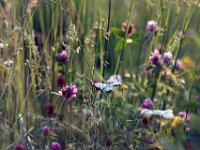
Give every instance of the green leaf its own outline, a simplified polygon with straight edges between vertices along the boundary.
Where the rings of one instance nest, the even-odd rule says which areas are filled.
[[[120,38],[123,38],[125,35],[126,34],[122,32],[120,28],[114,27],[111,29],[112,33],[115,33],[113,34]]]
[[[117,52],[121,50],[123,45],[123,39],[122,39],[118,41],[115,47],[115,51]]]

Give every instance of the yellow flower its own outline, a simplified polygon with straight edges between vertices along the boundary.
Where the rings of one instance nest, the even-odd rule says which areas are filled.
[[[121,89],[123,91],[128,89],[128,86],[124,84],[123,83],[120,87],[120,91]]]
[[[181,123],[185,122],[185,118],[179,116],[175,116],[172,122],[171,123],[171,127],[174,128],[181,124]]]
[[[181,60],[183,64],[183,67],[182,65],[183,70],[188,70],[192,68],[193,64],[192,59],[188,56],[184,56],[184,58],[183,56]]]

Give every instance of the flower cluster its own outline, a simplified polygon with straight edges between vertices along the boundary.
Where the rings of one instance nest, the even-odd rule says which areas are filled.
[[[58,60],[62,62],[66,62],[65,61],[69,60],[69,55],[67,50],[62,50],[58,55]]]
[[[15,148],[15,150],[26,150],[26,148],[21,144],[17,144]]]
[[[128,30],[128,36],[130,36],[135,32],[135,28],[133,23],[130,23]],[[126,33],[126,32],[128,25],[127,21],[126,21],[122,23],[121,27],[121,31],[125,33]]]
[[[58,92],[62,95],[63,99],[64,98],[67,100],[71,101],[74,97],[75,98],[78,91],[77,87],[75,86],[77,85],[66,85],[68,86],[64,86],[61,90],[61,91]]]
[[[173,58],[173,56],[171,52],[166,52],[162,55],[158,49],[155,49],[155,51],[151,53],[150,59],[150,63],[157,66],[162,62],[166,65],[168,66],[172,64]]]
[[[65,83],[66,78],[65,77],[62,73],[58,73],[57,75],[56,82],[58,86],[63,86]]]
[[[153,107],[153,102],[150,98],[146,98],[142,104],[141,103],[141,108],[144,109],[152,109]]]
[[[10,67],[15,63],[11,60],[6,60],[8,61],[4,61],[4,66],[9,67]]]
[[[50,150],[61,150],[61,146],[60,145],[57,141],[53,141],[50,146]]]
[[[174,117],[173,111],[171,109],[165,110],[151,110],[144,108],[146,109],[142,109],[141,111],[141,115],[148,117],[154,116],[163,118],[164,119],[173,119]]]
[[[49,135],[51,130],[50,128],[51,127],[45,126],[42,128],[42,132],[44,136],[48,136]]]
[[[121,81],[120,81],[117,79],[109,79],[109,81],[108,79],[106,83],[98,82],[93,85],[98,89],[101,90],[106,93],[109,92],[114,91],[115,87],[121,86],[122,85]]]
[[[146,26],[146,30],[150,31],[151,32],[156,32],[158,30],[158,26],[156,21],[152,20],[150,21],[148,21]]]

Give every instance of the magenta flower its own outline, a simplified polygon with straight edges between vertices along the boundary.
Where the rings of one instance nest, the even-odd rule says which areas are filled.
[[[57,85],[62,86],[65,84],[65,77],[62,73],[58,73],[57,76],[56,81]]]
[[[158,25],[157,27],[157,22],[156,22],[152,20],[150,21],[148,21],[146,26],[146,30],[148,30],[152,32],[153,32],[157,31]]]
[[[152,109],[153,107],[153,102],[150,98],[146,98],[143,102],[140,107],[144,109],[146,108],[147,109]]]
[[[67,51],[66,50],[62,50],[58,55],[58,59],[59,61],[63,61],[63,62],[68,60],[69,59],[69,55]]]
[[[49,103],[45,106],[44,111],[45,115],[50,116],[52,116],[54,112],[55,108],[55,107],[53,103]]]
[[[191,119],[190,115],[186,112],[179,112],[178,115],[179,116],[183,118],[186,118],[189,122]]]
[[[135,28],[133,23],[130,23],[128,31],[128,36],[132,35],[135,31]],[[125,22],[123,22],[121,27],[121,31],[125,33],[127,29],[128,24],[126,20]]]
[[[49,135],[51,130],[50,131],[50,127],[46,126],[45,125],[42,129],[42,132],[44,136],[48,136]]]
[[[171,52],[167,52],[163,54],[163,60],[164,64],[169,65],[172,63],[172,57],[173,57]]]
[[[26,150],[26,149],[22,144],[18,144],[17,146],[16,144],[15,150]]]
[[[50,150],[61,150],[61,147],[59,143],[55,141],[53,141],[50,146]]]
[[[76,95],[78,91],[77,87],[75,86],[77,85],[71,85],[73,86],[68,85],[64,87],[61,89],[62,90],[58,92],[63,96],[61,97],[63,97],[67,100],[71,100],[76,97]]]
[[[156,65],[158,65],[162,57],[160,53],[156,48],[155,50],[152,54],[151,52],[150,60],[150,63]]]

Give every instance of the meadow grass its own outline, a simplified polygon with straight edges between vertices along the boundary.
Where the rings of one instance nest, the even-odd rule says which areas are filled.
[[[87,149],[136,149],[140,150],[153,149],[188,149],[198,149],[200,139],[199,120],[200,62],[200,1],[196,0],[187,1],[183,0],[69,0],[0,0],[0,133],[0,149],[32,150]]]

